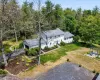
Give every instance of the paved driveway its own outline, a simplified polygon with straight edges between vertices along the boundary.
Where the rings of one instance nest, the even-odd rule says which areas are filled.
[[[66,63],[62,64],[58,66],[57,66],[54,68],[48,71],[48,72],[38,76],[33,80],[92,80],[94,76],[92,72],[90,72],[84,68],[78,66],[78,65],[71,63]]]

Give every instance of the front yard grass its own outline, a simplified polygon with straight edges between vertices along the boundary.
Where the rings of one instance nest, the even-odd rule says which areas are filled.
[[[66,52],[75,50],[81,47],[75,44],[66,44],[65,46],[61,46],[61,47],[55,50],[51,51],[44,55],[41,55],[41,63],[43,64],[49,61],[54,62],[61,58],[62,57],[66,55]]]
[[[88,48],[86,49],[73,51],[67,53],[67,59],[70,59],[71,62],[78,64],[91,71],[94,71],[95,69],[96,73],[100,72],[100,60],[96,59],[97,58],[92,58],[85,55],[86,53],[90,51],[90,49]]]

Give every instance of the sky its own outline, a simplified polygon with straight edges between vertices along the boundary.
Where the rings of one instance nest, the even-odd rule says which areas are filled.
[[[98,6],[100,9],[100,0],[52,0],[50,1],[54,4],[60,4],[61,5],[63,9],[68,8],[76,9],[81,7],[83,9],[92,9],[96,6]],[[22,4],[25,0],[18,0],[18,2],[21,6]],[[33,1],[36,3],[39,1],[37,0],[26,0],[30,2]],[[42,2],[42,7],[44,5],[46,0],[41,0]]]

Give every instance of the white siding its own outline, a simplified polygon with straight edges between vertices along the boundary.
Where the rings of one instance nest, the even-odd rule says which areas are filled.
[[[43,50],[46,46],[46,44],[42,44],[41,47]]]
[[[48,47],[54,47],[52,46],[62,43],[60,42],[64,40],[64,35],[61,35],[59,36],[48,38]]]
[[[43,50],[46,46],[46,44],[42,44],[41,47]],[[30,47],[30,49],[33,48],[39,47],[39,45],[35,46]]]
[[[65,38],[63,42],[68,43],[72,43],[73,42],[73,38],[67,38],[65,41]]]
[[[61,41],[65,42],[66,43],[72,43],[73,42],[73,38],[68,38],[64,39],[64,35],[54,36],[55,37],[46,38],[46,36],[45,35],[41,35],[45,38],[44,39],[47,43],[48,44],[44,43],[46,44],[41,44],[41,48],[44,49],[46,46],[50,48],[50,47],[54,47],[53,46],[61,43]],[[30,47],[29,46],[30,49],[33,48],[40,46],[38,45]],[[26,45],[28,44],[24,42],[24,49],[25,47],[25,43]]]

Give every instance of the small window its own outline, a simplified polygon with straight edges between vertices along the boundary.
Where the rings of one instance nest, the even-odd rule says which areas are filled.
[[[50,44],[51,46],[51,43]]]
[[[46,38],[47,40],[47,35]]]
[[[47,46],[47,41],[46,44]]]

